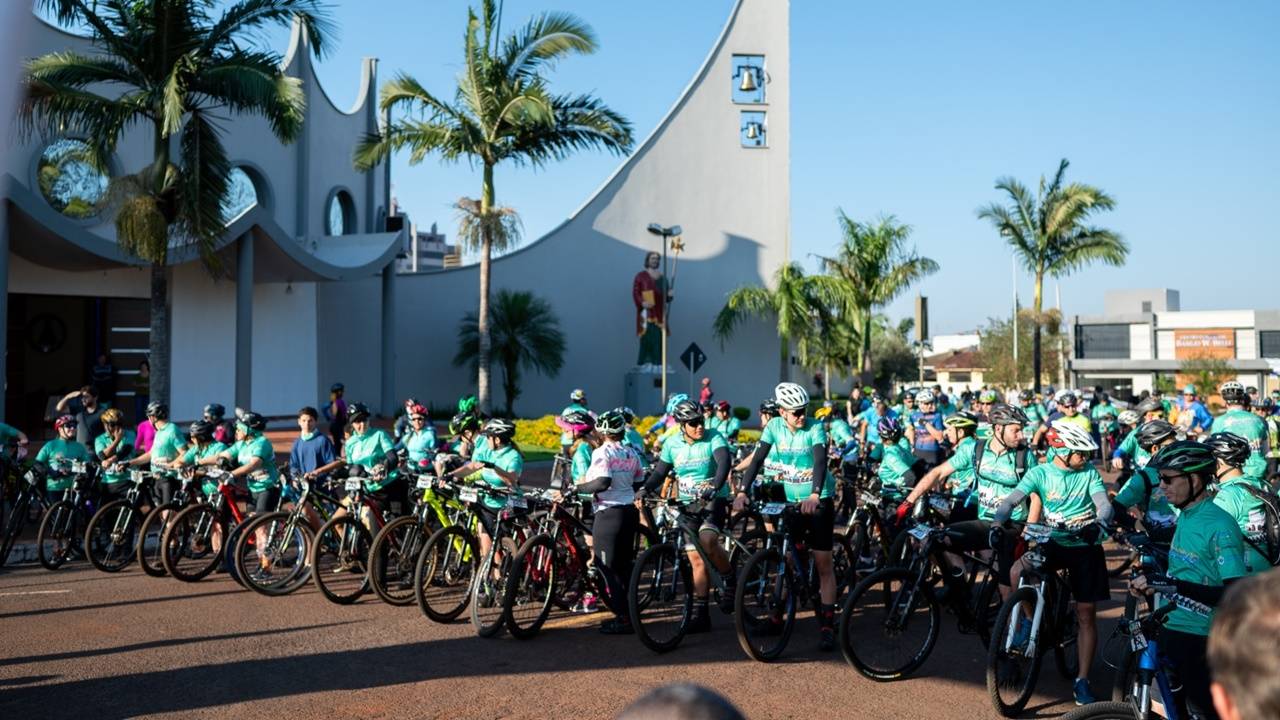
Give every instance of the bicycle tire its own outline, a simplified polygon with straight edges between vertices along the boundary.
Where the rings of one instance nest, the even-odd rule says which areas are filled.
[[[1122,577],[1132,567],[1138,556],[1138,552],[1127,546],[1118,546],[1113,540],[1107,540],[1103,545],[1108,575],[1112,578]]]
[[[549,615],[555,590],[557,561],[555,541],[548,535],[540,534],[530,538],[517,550],[511,564],[510,577],[506,582],[504,596],[502,601],[506,627],[513,637],[523,640],[531,638],[538,634]]]
[[[101,507],[90,520],[86,528],[84,544],[86,555],[92,565],[100,571],[110,573],[120,572],[136,559],[139,518],[140,512],[128,500],[117,500]],[[128,513],[123,530],[118,530],[121,509]],[[99,551],[98,539],[105,543]]]
[[[658,653],[668,652],[679,646],[687,633],[689,619],[692,612],[693,600],[691,571],[687,563],[679,563],[681,551],[667,542],[650,548],[640,555],[633,568],[628,587],[628,607],[631,622],[638,638],[649,649]],[[659,633],[659,628],[670,626],[672,620],[676,621],[668,634]],[[670,603],[656,609],[654,601],[666,600]],[[678,615],[672,614],[678,607]]]
[[[478,560],[479,551],[477,539],[462,526],[451,526],[440,529],[429,538],[415,565],[414,582],[415,601],[425,616],[436,623],[452,623],[466,610],[470,600],[470,591]]]
[[[379,599],[392,606],[408,606],[414,603],[413,583],[414,563],[424,544],[426,538],[416,516],[401,516],[386,524],[374,537],[370,548],[368,573],[369,585]]]
[[[234,551],[234,564],[246,587],[262,595],[274,597],[292,593],[304,585],[310,578],[309,551],[314,539],[314,531],[304,522],[299,522],[290,530],[286,522],[291,514],[285,510],[257,516],[244,525],[244,530]],[[255,572],[248,562],[252,551],[254,560],[260,559],[258,555],[263,550],[247,545],[245,538],[256,534],[260,530],[267,533],[264,545],[272,553],[270,565],[274,571],[279,563],[287,570],[279,580],[265,578],[260,571]],[[293,566],[289,565],[288,558],[293,558]]]
[[[328,601],[341,605],[348,605],[355,602],[368,591],[368,554],[372,539],[367,529],[358,519],[348,513],[333,518],[322,526],[311,546],[310,562],[312,582]]]
[[[245,521],[237,524],[228,532],[220,550],[221,560],[221,566],[231,579],[243,588],[248,589],[248,585],[235,565],[236,549],[242,544],[251,547],[257,543],[250,544],[251,540],[244,540],[245,536],[244,532],[247,526]]]
[[[191,506],[178,512],[165,527],[161,541],[163,566],[168,574],[183,582],[197,582],[213,572],[223,557],[222,549],[215,551],[212,546],[212,528],[215,524],[222,526],[224,543],[228,537],[225,526],[211,505],[205,503]],[[208,537],[199,537],[206,533],[201,524],[208,520]],[[192,563],[185,563],[183,558],[190,559]]]
[[[749,657],[761,662],[773,662],[783,653],[794,627],[797,600],[794,574],[777,548],[765,548],[754,554],[742,568],[738,580],[735,598],[735,627],[740,645]],[[775,637],[777,642],[767,643],[766,638]],[[756,608],[761,611],[757,617]],[[758,645],[753,639],[760,639]]]
[[[26,515],[30,507],[30,500],[24,496],[23,501],[16,502],[11,509],[5,525],[5,530],[3,538],[0,542],[0,567],[3,567],[6,563],[18,536],[25,526],[27,519]]]
[[[996,712],[1003,717],[1013,717],[1021,712],[1034,693],[1043,654],[1040,649],[1031,657],[1006,655],[1003,648],[1005,639],[1010,630],[1012,613],[1021,613],[1022,602],[1035,602],[1037,596],[1036,589],[1029,587],[1022,587],[1013,591],[1003,604],[994,624],[990,643],[987,654],[986,682],[989,695]],[[1017,692],[1007,699],[1002,692],[1004,684]],[[1023,683],[1019,686],[1012,683],[1019,680]]]
[[[916,587],[905,599],[901,593],[915,586],[918,574],[906,568],[889,567],[871,574],[858,583],[843,603],[837,629],[840,646],[846,661],[866,678],[881,682],[902,679],[918,669],[928,658],[936,644],[941,629],[941,609],[928,587]],[[878,644],[881,648],[887,645],[900,645],[906,660],[879,661],[871,652]],[[899,643],[907,628],[925,622],[923,635],[917,639]],[[905,620],[899,624],[891,624],[892,616],[903,610]],[[876,629],[883,634],[876,638]]]
[[[71,502],[63,500],[54,504],[42,516],[37,535],[37,556],[40,563],[47,570],[56,571],[69,560],[72,540],[75,536],[75,523],[77,512]],[[54,547],[46,548],[46,542],[52,543]],[[65,547],[58,547],[58,543],[66,543]]]
[[[146,516],[139,530],[139,536],[137,548],[137,559],[140,566],[147,575],[153,577],[163,577],[168,574],[163,565],[163,532],[167,524],[163,518],[164,512],[169,512],[174,515],[179,511],[176,502],[154,507]]]
[[[856,585],[858,576],[865,577],[885,567],[887,557],[881,544],[872,540],[865,522],[856,519],[849,527],[845,534],[849,541],[850,560],[853,564],[854,579],[852,583]]]
[[[1138,716],[1134,708],[1127,703],[1109,702],[1097,702],[1073,709],[1062,716],[1060,720],[1136,720]]]
[[[471,623],[479,637],[488,638],[497,636],[504,628],[506,621],[506,614],[502,607],[502,603],[513,557],[517,549],[512,538],[505,536],[493,541],[497,544],[492,550],[489,556],[482,559],[472,581],[470,612]]]
[[[1115,668],[1112,678],[1111,700],[1115,702],[1128,702],[1137,674],[1138,655],[1134,653],[1126,642],[1123,658],[1115,664]],[[1137,598],[1132,595],[1126,593],[1125,605],[1124,610],[1119,622],[1123,624],[1136,617],[1137,603]],[[1110,664],[1104,657],[1104,661]],[[1127,634],[1122,637],[1128,638]]]
[[[836,582],[836,603],[839,603],[840,599],[850,588],[854,583],[855,576],[853,571],[854,563],[851,546],[846,533],[837,531],[833,534],[832,557],[833,572]],[[818,597],[818,590],[816,587],[813,593],[814,597]]]

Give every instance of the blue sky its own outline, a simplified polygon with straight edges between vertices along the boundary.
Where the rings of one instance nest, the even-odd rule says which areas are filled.
[[[1009,254],[991,228],[975,218],[976,207],[1000,199],[992,187],[997,177],[1011,175],[1032,186],[1064,156],[1072,161],[1069,178],[1102,186],[1117,198],[1117,209],[1099,220],[1127,238],[1132,250],[1127,267],[1089,269],[1061,281],[1066,313],[1101,313],[1103,291],[1110,288],[1167,286],[1182,290],[1183,309],[1280,307],[1259,277],[1274,273],[1280,256],[1274,213],[1280,206],[1280,48],[1280,2],[1226,3],[826,2],[796,0],[792,4],[792,233],[795,258],[812,266],[812,253],[828,253],[837,243],[836,206],[862,220],[889,213],[912,226],[919,251],[941,262],[941,271],[918,287],[931,298],[933,332],[961,332],[1009,310],[1013,283]],[[593,25],[603,45],[599,54],[564,62],[552,78],[558,89],[595,92],[633,121],[638,140],[650,132],[695,72],[732,8],[731,0],[650,0],[644,4],[579,0],[506,0],[505,22],[509,28],[545,8],[575,12]],[[466,0],[339,2],[332,12],[341,29],[338,48],[318,69],[328,94],[344,109],[354,103],[360,56],[378,56],[382,78],[404,69],[439,94],[449,94],[459,65]],[[608,155],[585,154],[541,171],[505,167],[496,178],[500,201],[520,210],[529,242],[563,221],[620,161]],[[419,222],[436,220],[449,236],[455,227],[450,202],[478,191],[478,175],[465,165],[448,167],[431,160],[413,169],[398,159],[393,170],[396,196]],[[910,297],[888,308],[895,318],[911,313]],[[1029,304],[1031,282],[1019,277],[1022,301]]]

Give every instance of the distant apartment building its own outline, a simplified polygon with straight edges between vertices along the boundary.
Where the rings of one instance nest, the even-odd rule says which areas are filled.
[[[1243,385],[1265,388],[1276,387],[1275,371],[1280,368],[1280,310],[1224,310],[1182,311],[1177,289],[1138,289],[1106,292],[1103,316],[1075,316],[1073,320],[1074,347],[1070,367],[1075,387],[1099,385],[1121,399],[1152,389],[1159,377],[1168,377],[1180,385],[1186,380],[1180,373],[1183,363],[1193,358],[1217,358],[1227,362]]]
[[[419,230],[415,224],[411,224],[403,254],[397,257],[396,269],[399,274],[412,274],[459,266],[461,258],[456,245],[448,244],[443,233],[438,232],[436,223],[432,223],[429,231]]]

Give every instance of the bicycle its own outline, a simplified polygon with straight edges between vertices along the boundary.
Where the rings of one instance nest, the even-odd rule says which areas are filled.
[[[435,476],[425,473],[415,477],[414,487],[419,493],[411,514],[389,521],[373,539],[370,547],[368,578],[369,585],[382,601],[395,606],[407,606],[415,602],[413,581],[414,569],[418,557],[434,531],[450,522],[449,509],[459,510],[464,508],[442,489],[437,493]]]
[[[1167,568],[1168,549],[1151,540],[1145,533],[1134,532],[1117,538],[1137,555],[1139,559],[1129,574],[1131,579],[1143,574],[1164,574]],[[1112,701],[1126,702],[1134,691],[1134,683],[1138,675],[1141,653],[1131,649],[1115,665],[1107,660],[1104,650],[1104,661],[1115,670],[1112,691]],[[1126,592],[1125,605],[1121,619],[1105,647],[1110,647],[1111,642],[1116,636],[1125,634],[1139,618],[1138,598]]]
[[[190,506],[178,512],[167,525],[161,538],[162,560],[165,572],[182,582],[197,582],[213,572],[235,544],[232,531],[243,525],[246,516],[240,509],[238,501],[242,492],[235,486],[235,479],[230,471],[210,467],[206,472],[207,479],[217,483],[217,487],[207,494],[205,502]],[[221,541],[215,542],[215,534],[221,534]]]
[[[437,490],[454,496],[457,505],[449,504],[447,522],[429,538],[415,561],[414,572],[414,598],[422,613],[434,622],[451,623],[466,609],[470,600],[471,582],[474,575],[479,553],[476,535],[480,524],[476,506],[479,502],[479,491],[473,487],[437,481]]]
[[[252,519],[245,525],[233,551],[234,564],[237,574],[249,589],[267,596],[280,596],[294,592],[310,580],[312,568],[308,561],[316,532],[311,525],[305,509],[309,508],[324,522],[328,522],[340,501],[319,487],[322,483],[304,478],[287,479],[298,491],[298,498],[291,510],[266,513]]]
[[[632,571],[628,588],[628,606],[631,622],[640,641],[652,651],[662,653],[674,650],[682,642],[687,632],[694,603],[692,570],[685,549],[692,547],[708,570],[709,585],[708,602],[719,604],[723,601],[733,602],[732,587],[717,569],[699,540],[698,533],[689,531],[689,526],[698,528],[708,509],[702,501],[683,502],[673,499],[646,501],[646,505],[657,505],[660,515],[669,517],[659,541],[640,554]],[[741,540],[728,534],[730,574],[736,578],[738,566],[753,554],[751,541],[764,542],[764,531],[749,531]],[[680,520],[682,516],[688,518],[684,524]]]
[[[152,577],[165,577],[168,573],[163,564],[164,550],[163,535],[171,519],[198,496],[192,487],[199,477],[194,468],[184,474],[177,489],[169,503],[159,503],[157,497],[152,508],[141,523],[137,545],[137,561],[145,573]],[[153,472],[152,476],[153,480],[163,476]]]
[[[890,564],[894,558],[899,558],[904,553],[905,547],[897,542],[901,533],[890,519],[895,500],[900,500],[905,495],[892,489],[888,492],[863,489],[858,492],[856,505],[850,514],[844,533],[849,540],[850,559],[855,577],[859,575],[865,576]]]
[[[368,571],[369,550],[372,543],[373,530],[381,530],[387,521],[382,508],[368,496],[364,468],[352,466],[343,487],[348,494],[342,504],[346,506],[346,511],[335,515],[320,528],[310,550],[309,564],[312,569],[311,578],[323,596],[331,602],[344,605],[354,603],[369,590]]]
[[[505,505],[497,514],[488,551],[479,553],[479,560],[472,578],[470,592],[470,620],[479,637],[495,637],[508,622],[508,614],[504,606],[509,581],[514,577],[511,571],[517,551],[532,536],[542,532],[542,528],[532,527],[527,499],[517,491],[486,487],[481,491],[491,497],[505,498]]]
[[[1153,701],[1151,688],[1154,681],[1162,703],[1166,720],[1178,720],[1182,717],[1169,673],[1172,664],[1160,653],[1159,636],[1163,628],[1163,621],[1176,605],[1171,602],[1143,618],[1122,621],[1116,631],[1128,636],[1131,655],[1138,660],[1132,684],[1121,701],[1097,702],[1077,708],[1063,716],[1063,720],[1147,720],[1159,716],[1152,712]],[[1174,585],[1151,585],[1158,593],[1174,593]]]
[[[81,528],[85,527],[87,511],[92,508],[90,496],[94,478],[95,465],[86,460],[62,460],[54,471],[60,474],[72,476],[71,486],[62,492],[62,498],[51,505],[41,519],[37,535],[37,556],[41,565],[51,571],[57,570],[76,553],[84,553],[84,549],[79,547]]]
[[[100,571],[112,573],[121,571],[137,558],[138,530],[145,515],[142,511],[143,507],[155,505],[150,499],[147,486],[151,477],[150,473],[142,470],[130,470],[129,475],[131,486],[126,493],[126,497],[103,505],[89,521],[85,534],[86,553],[91,564]]]
[[[0,567],[6,563],[14,545],[30,518],[30,512],[34,507],[38,512],[38,516],[43,517],[50,506],[41,489],[44,482],[45,473],[42,465],[32,464],[21,476],[21,482],[5,522],[3,538],[0,542]]]
[[[1044,653],[1052,649],[1059,674],[1066,680],[1075,679],[1078,669],[1078,659],[1076,650],[1077,622],[1069,587],[1057,571],[1045,571],[1045,547],[1055,530],[1069,530],[1044,524],[1025,523],[1022,535],[1029,547],[1023,557],[1024,569],[1019,579],[1019,585],[1004,602],[996,618],[987,657],[986,684],[994,707],[1001,716],[1012,717],[1022,711],[1035,689]],[[1024,607],[1032,608],[1028,637],[1025,646],[1015,647],[1014,640],[1021,622],[1026,618]]]

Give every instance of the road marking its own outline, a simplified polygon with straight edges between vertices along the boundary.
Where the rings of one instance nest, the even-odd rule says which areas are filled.
[[[38,595],[65,594],[71,592],[70,590],[40,590],[36,591],[10,592],[0,592],[0,597],[6,597],[30,595]]]

